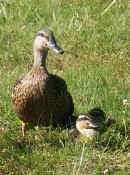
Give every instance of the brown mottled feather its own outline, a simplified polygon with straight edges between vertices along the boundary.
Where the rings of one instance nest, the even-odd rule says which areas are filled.
[[[28,74],[24,77],[23,77],[18,81],[16,83],[12,93],[11,102],[13,109],[22,121],[38,125],[49,125],[50,123],[55,124],[61,124],[66,120],[68,119],[69,115],[72,115],[74,108],[72,98],[70,94],[67,90],[67,87],[65,81],[61,78],[55,75],[49,74],[44,67],[40,66],[34,66]]]

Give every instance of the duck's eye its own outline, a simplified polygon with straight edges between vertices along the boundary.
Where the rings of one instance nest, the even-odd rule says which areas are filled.
[[[38,36],[45,37],[43,33],[39,33]]]
[[[88,118],[84,116],[84,117],[78,119],[78,121],[85,121],[90,120]]]
[[[45,37],[43,38],[49,39],[49,37],[44,35],[43,33],[39,33],[38,36]]]

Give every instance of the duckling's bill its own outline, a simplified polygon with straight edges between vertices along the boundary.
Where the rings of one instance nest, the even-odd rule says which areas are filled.
[[[91,121],[90,123],[88,120],[88,126],[94,129],[98,128],[98,125],[94,122]]]

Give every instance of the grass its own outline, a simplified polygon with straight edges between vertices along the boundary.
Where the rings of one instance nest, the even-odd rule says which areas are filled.
[[[111,175],[126,175],[130,174],[130,117],[130,105],[123,105],[123,99],[127,99],[130,104],[130,48],[129,44],[130,38],[130,17],[129,13],[130,7],[130,1],[125,1],[117,0],[115,4],[103,15],[102,14],[112,1],[94,0],[79,0],[75,1],[57,0],[27,0],[0,0],[0,94],[0,138],[1,142],[0,147],[0,175],[44,175],[50,175],[54,174],[59,175],[63,174],[70,175],[101,175],[105,173]],[[13,85],[17,79],[29,71],[33,63],[32,50],[32,45],[36,32],[42,28],[49,28],[53,30],[55,34],[58,43],[64,49],[65,53],[62,57],[50,51],[48,58],[47,65],[49,72],[57,74],[65,79],[74,101],[75,107],[74,115],[86,112],[93,107],[100,106],[107,114],[112,116],[116,119],[116,123],[106,129],[102,135],[87,143],[81,142],[75,143],[74,138],[69,136],[59,128],[55,130],[51,126],[47,128],[29,128],[25,138],[21,137],[21,123],[13,111],[10,105],[10,98]]]

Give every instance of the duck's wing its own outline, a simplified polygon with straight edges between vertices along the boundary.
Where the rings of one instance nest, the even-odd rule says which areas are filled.
[[[56,75],[51,75],[49,78],[47,83],[46,84],[46,91],[45,89],[47,96],[46,100],[49,110],[53,111],[56,117],[56,118],[60,118],[62,116],[66,116],[65,118],[70,115],[72,115],[72,114],[74,110],[74,106],[72,97],[67,88],[66,82],[63,79]]]
[[[57,92],[66,91],[67,89],[67,85],[65,81],[63,81],[65,80],[60,77],[56,75],[52,75],[52,73],[50,77],[52,80],[53,84],[55,87],[57,91]]]

